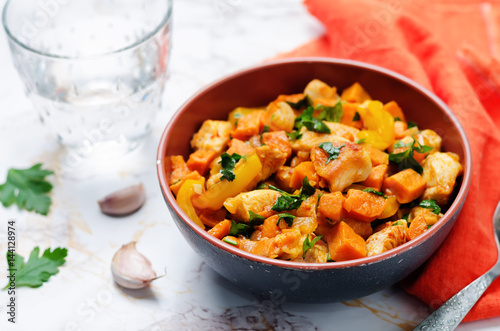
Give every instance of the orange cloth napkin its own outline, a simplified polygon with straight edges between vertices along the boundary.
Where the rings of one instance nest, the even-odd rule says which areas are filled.
[[[477,0],[304,0],[308,10],[322,22],[326,29],[325,35],[281,57],[320,56],[354,59],[385,67],[411,78],[433,92],[446,102],[462,123],[470,140],[473,157],[473,180],[468,196],[460,216],[446,241],[427,263],[404,282],[405,289],[431,306],[436,308],[491,267],[495,263],[497,256],[492,229],[492,217],[500,195],[500,64],[500,2],[491,3]],[[467,316],[465,321],[481,319],[500,315],[500,279],[497,279]]]

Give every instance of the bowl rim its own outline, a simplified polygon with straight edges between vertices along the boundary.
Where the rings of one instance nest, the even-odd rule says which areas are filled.
[[[421,85],[398,73],[382,67],[354,60],[319,57],[300,57],[296,58],[268,62],[250,67],[225,76],[203,87],[181,105],[172,117],[161,136],[157,152],[157,170],[158,178],[163,195],[175,213],[195,232],[209,243],[233,255],[253,261],[269,265],[297,270],[340,269],[377,263],[413,249],[432,237],[451,220],[453,215],[459,212],[467,196],[471,184],[472,172],[472,160],[470,144],[464,129],[458,119],[441,99]],[[284,65],[295,62],[300,63],[312,63],[316,62],[345,65],[371,70],[391,77],[417,90],[437,105],[445,114],[458,131],[464,147],[464,170],[462,182],[460,189],[452,204],[441,219],[427,231],[416,238],[391,250],[372,256],[353,260],[323,263],[292,262],[260,256],[241,250],[212,236],[193,222],[176,202],[175,198],[169,187],[163,160],[166,154],[167,144],[169,134],[186,108],[201,95],[226,82],[240,76],[256,71],[279,65]]]

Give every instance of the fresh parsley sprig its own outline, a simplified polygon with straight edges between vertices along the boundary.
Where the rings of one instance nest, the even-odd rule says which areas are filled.
[[[299,110],[303,108],[308,107],[311,105],[311,101],[308,95],[304,95],[303,99],[302,99],[295,103],[288,101],[286,101],[286,103],[296,110]]]
[[[342,102],[338,101],[333,107],[329,106],[319,105],[314,109],[317,111],[319,110],[320,112],[317,117],[318,120],[324,120],[330,122],[335,122],[340,123],[343,116],[343,109]]]
[[[323,236],[319,236],[315,237],[311,242],[309,239],[309,235],[307,235],[303,243],[303,253],[302,258],[305,259],[305,255],[307,251],[313,247],[322,237]]]
[[[276,201],[271,209],[275,211],[280,212],[288,210],[293,210],[298,209],[303,201],[315,193],[315,188],[311,186],[307,177],[304,177],[302,184],[303,185],[298,194],[294,195],[279,189],[269,184],[269,188],[277,191],[282,194]]]
[[[279,224],[280,220],[282,220],[283,219],[288,226],[291,227],[292,227],[295,216],[288,213],[281,213],[283,214],[278,214],[277,226]]]
[[[39,255],[40,251],[39,247],[35,247],[30,254],[29,258],[26,262],[21,255],[15,254],[7,253],[7,262],[12,261],[14,262],[14,266],[8,265],[10,270],[10,275],[15,275],[15,287],[29,287],[36,288],[41,286],[50,279],[49,278],[59,272],[58,268],[64,264],[67,253],[67,249],[58,247],[52,251],[48,247],[40,257]],[[9,287],[10,282],[4,289],[10,288]]]
[[[308,106],[302,113],[302,114],[297,117],[296,116],[294,128],[298,131],[304,126],[310,131],[321,133],[326,133],[330,134],[331,132],[329,128],[323,121],[313,117],[314,111],[314,107]]]
[[[410,144],[408,149],[400,153],[393,153],[389,154],[389,160],[398,164],[399,164],[399,170],[402,170],[410,168],[421,174],[423,170],[422,166],[415,160],[414,155],[415,151],[422,154],[430,152],[433,148],[429,146],[421,145],[413,136],[413,143]],[[398,147],[407,147],[402,145]],[[398,145],[398,143],[395,144]]]
[[[318,147],[324,150],[328,154],[328,158],[326,164],[327,164],[331,161],[337,159],[340,153],[340,149],[344,147],[346,145],[344,144],[339,147],[334,147],[332,143],[330,142],[323,142],[318,145]]]
[[[0,186],[0,200],[4,207],[8,207],[15,203],[18,207],[44,215],[47,215],[52,201],[48,194],[54,186],[44,178],[54,173],[52,171],[40,169],[43,164],[39,163],[27,169],[10,169],[7,175],[6,182]]]
[[[224,153],[222,154],[221,155],[221,161],[219,161],[219,164],[221,164],[222,168],[220,172],[222,175],[222,179],[226,179],[231,182],[232,181],[236,178],[236,177],[233,171],[237,162],[242,158],[242,156],[238,154],[234,153],[231,155],[227,154],[229,153]]]
[[[440,214],[441,210],[441,208],[437,205],[436,200],[432,199],[428,200],[422,200],[419,205],[421,207],[429,209],[435,214]]]

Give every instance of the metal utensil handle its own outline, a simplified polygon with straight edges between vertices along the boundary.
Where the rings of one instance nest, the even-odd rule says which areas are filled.
[[[459,325],[462,320],[488,287],[498,275],[498,274],[492,271],[490,271],[478,278],[451,298],[424,320],[413,329],[415,330],[454,330]]]

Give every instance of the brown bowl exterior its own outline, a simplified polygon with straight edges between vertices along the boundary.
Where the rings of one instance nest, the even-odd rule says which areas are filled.
[[[222,79],[204,88],[184,104],[173,117],[163,133],[158,150],[157,167],[160,186],[170,212],[182,234],[203,260],[225,278],[259,295],[275,301],[328,302],[343,301],[361,297],[375,292],[393,284],[407,276],[426,261],[438,248],[447,236],[460,212],[470,186],[472,169],[470,147],[465,133],[457,119],[440,99],[412,81],[398,74],[382,68],[359,62],[347,60],[318,58],[303,58],[270,63],[248,69]],[[420,127],[435,130],[443,139],[443,150],[459,154],[464,166],[464,173],[455,199],[443,217],[431,228],[416,239],[387,252],[374,256],[350,261],[321,264],[317,263],[305,263],[276,260],[254,255],[240,250],[211,236],[189,219],[176,202],[168,184],[168,162],[165,156],[176,155],[188,156],[190,152],[190,139],[206,119],[226,119],[229,112],[238,106],[255,107],[266,105],[280,94],[300,93],[311,79],[319,79],[342,90],[357,81],[369,92],[372,97],[385,103],[394,100],[402,107],[408,119],[419,123]]]

